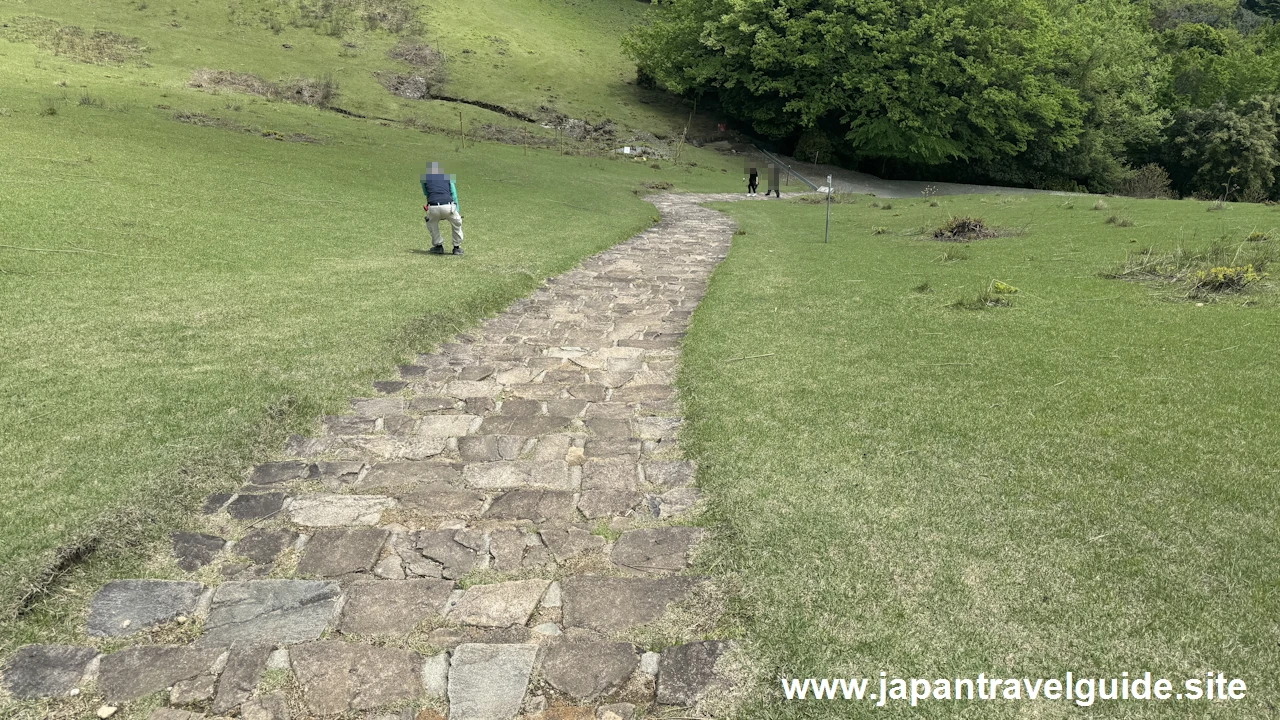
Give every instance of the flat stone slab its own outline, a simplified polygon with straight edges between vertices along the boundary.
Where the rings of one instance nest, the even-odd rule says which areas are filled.
[[[219,586],[215,593],[203,635],[195,644],[205,647],[237,645],[284,645],[306,642],[317,639],[333,617],[341,586],[333,582],[297,580],[258,580],[245,582],[229,582]]]
[[[372,489],[391,490],[399,488],[413,488],[425,485],[457,483],[461,478],[461,471],[451,464],[434,461],[408,461],[404,462],[387,462],[375,464],[360,481],[356,486],[361,489]]]
[[[301,479],[308,479],[318,475],[318,469],[314,464],[299,461],[280,462],[268,463],[255,466],[249,479],[252,484],[265,485]]]
[[[243,521],[253,521],[272,516],[280,512],[288,495],[283,493],[262,493],[258,494],[240,494],[226,506],[226,511],[232,518]]]
[[[547,547],[552,553],[559,564],[575,557],[595,551],[603,547],[606,541],[603,537],[592,534],[578,527],[561,527],[545,528],[541,530],[540,535]]]
[[[640,504],[644,497],[641,493],[635,491],[615,490],[592,490],[582,492],[578,502],[578,508],[587,519],[594,519],[625,514]]]
[[[99,654],[95,648],[63,645],[28,645],[18,649],[3,672],[3,687],[17,699],[33,699],[66,696],[81,680],[89,664]]]
[[[563,625],[567,627],[582,627],[606,634],[620,633],[660,619],[670,604],[687,598],[697,579],[689,577],[633,578],[577,576],[561,580]]]
[[[659,527],[624,532],[614,545],[610,558],[615,564],[629,571],[640,574],[665,574],[677,572],[687,567],[690,550],[704,533],[699,527]]]
[[[452,656],[448,682],[449,720],[511,720],[520,711],[538,650],[537,646],[522,644],[461,644],[455,649]]]
[[[664,649],[661,654],[657,683],[657,702],[661,704],[690,706],[696,704],[706,691],[716,685],[719,680],[715,672],[715,664],[731,644],[720,641],[701,641]]]
[[[272,563],[283,550],[293,545],[297,539],[297,535],[291,531],[274,529],[255,529],[236,542],[232,550],[232,554],[245,557],[257,564],[264,565]]]
[[[181,681],[190,679],[207,673],[223,651],[217,648],[203,649],[173,646],[142,646],[122,650],[102,657],[98,675],[98,684],[107,702],[127,702],[167,688]]]
[[[353,573],[369,572],[377,561],[390,534],[386,529],[371,527],[331,527],[318,529],[308,541],[297,567],[297,574],[301,576],[328,577],[338,577]]]
[[[544,646],[540,663],[542,677],[554,688],[578,701],[590,701],[614,693],[626,683],[638,665],[639,659],[635,647],[628,643],[614,642],[591,638],[560,637],[549,642]]]
[[[441,615],[454,587],[453,581],[420,579],[390,581],[360,581],[349,587],[338,630],[344,633],[359,635],[403,635],[412,631],[423,621]]]
[[[344,712],[373,709],[414,700],[422,690],[421,658],[413,651],[356,644],[333,640],[325,640],[298,645],[290,649],[290,664],[301,688],[303,700],[311,711],[319,715],[336,715]]]
[[[441,578],[455,580],[473,568],[476,562],[476,551],[456,541],[457,531],[446,530],[442,531],[421,531],[415,534],[415,548],[426,558],[441,564]]]
[[[324,527],[358,525],[377,525],[383,511],[395,506],[397,502],[392,498],[374,495],[355,495],[333,494],[331,495],[310,495],[293,498],[288,504],[287,511],[292,521],[299,525],[313,527]]]
[[[545,522],[551,520],[568,521],[572,519],[574,514],[574,501],[573,492],[536,489],[532,490],[514,490],[497,497],[486,512],[485,517],[491,519],[510,520],[525,519],[537,522]]]
[[[498,628],[526,624],[550,584],[550,580],[533,579],[474,586],[468,588],[459,602],[447,612],[448,619],[463,625]]]
[[[170,535],[172,551],[180,568],[188,572],[193,572],[210,563],[216,555],[227,544],[223,538],[207,534],[187,532],[177,532]]]
[[[645,481],[660,490],[667,490],[688,485],[692,482],[694,471],[693,463],[686,461],[650,461],[643,466]]]
[[[403,507],[416,511],[421,515],[434,518],[469,518],[480,514],[486,500],[485,493],[473,490],[461,489],[438,483],[406,490],[395,494]]]
[[[220,715],[227,714],[248,700],[253,694],[266,667],[272,651],[270,646],[234,647],[230,652],[227,663],[218,681],[211,712]]]
[[[189,615],[194,611],[204,587],[200,583],[157,580],[116,580],[106,584],[94,595],[89,604],[87,632],[91,636],[106,637],[126,635],[170,621],[181,615]]]
[[[582,490],[600,490],[633,491],[637,489],[639,474],[637,462],[627,458],[609,458],[605,459],[588,459],[582,469]]]

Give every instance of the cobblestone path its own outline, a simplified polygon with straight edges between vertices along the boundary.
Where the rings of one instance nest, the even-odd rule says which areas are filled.
[[[251,468],[239,493],[209,497],[197,531],[173,535],[173,561],[187,580],[113,580],[91,599],[83,646],[26,646],[7,664],[2,683],[17,698],[65,697],[94,709],[143,707],[156,720],[238,716],[258,720],[333,716],[435,720],[585,719],[632,720],[684,706],[703,713],[711,696],[726,692],[733,642],[696,641],[714,623],[715,583],[688,573],[690,556],[705,532],[691,523],[698,499],[692,464],[682,458],[676,440],[681,421],[673,380],[682,336],[711,272],[727,252],[735,225],[725,216],[696,204],[741,195],[664,195],[650,198],[663,215],[660,224],[584,262],[478,327],[400,370],[400,379],[375,383],[375,396],[351,400],[351,413],[325,418],[319,437],[290,439],[282,460]]]

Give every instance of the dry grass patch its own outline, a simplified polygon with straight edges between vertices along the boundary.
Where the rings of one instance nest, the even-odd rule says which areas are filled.
[[[272,100],[292,102],[298,104],[320,107],[327,107],[337,94],[338,87],[336,81],[330,76],[319,78],[292,78],[276,82],[270,82],[254,74],[203,68],[195,70],[187,83],[189,87],[219,91],[224,90],[256,95]]]
[[[1204,250],[1193,250],[1180,247],[1171,251],[1159,251],[1149,248],[1130,254],[1120,266],[1103,274],[1109,278],[1136,281],[1173,291],[1173,297],[1190,300],[1203,300],[1224,295],[1240,294],[1260,287],[1269,276],[1267,268],[1277,260],[1277,249],[1271,243],[1247,242],[1236,245],[1219,242]]]
[[[0,37],[16,42],[29,42],[60,57],[68,57],[83,63],[120,65],[129,62],[139,63],[148,49],[140,39],[102,30],[87,32],[78,26],[62,24],[52,19],[32,16],[21,16],[8,21],[0,30]]]
[[[933,239],[949,242],[969,242],[975,240],[996,237],[1000,234],[995,229],[988,226],[983,219],[969,216],[952,216],[944,224],[933,231],[932,235]]]

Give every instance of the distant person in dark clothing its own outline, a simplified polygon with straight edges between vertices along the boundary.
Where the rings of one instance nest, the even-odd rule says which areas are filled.
[[[752,163],[746,168],[747,176],[748,197],[752,197],[757,194],[758,186],[758,174],[757,169],[754,163]]]
[[[432,248],[428,251],[433,254],[444,254],[443,242],[439,227],[441,219],[450,222],[453,248],[452,255],[463,255],[462,244],[463,239],[462,222],[456,188],[456,178],[452,175],[443,175],[439,163],[432,162],[427,165],[427,172],[420,177],[423,194],[428,199],[424,209],[427,214],[425,220],[431,236]]]
[[[766,199],[771,193],[780,199],[780,169],[775,163],[770,163],[767,167],[769,175],[768,178],[768,188],[766,194]]]

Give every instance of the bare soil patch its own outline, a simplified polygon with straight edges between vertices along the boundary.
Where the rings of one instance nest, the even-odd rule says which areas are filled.
[[[268,139],[289,142],[298,142],[310,144],[323,144],[324,139],[303,133],[282,133],[272,130],[265,130],[255,127],[246,125],[232,119],[222,118],[199,112],[179,111],[173,113],[173,119],[179,122],[205,127],[215,127],[259,136]]]

